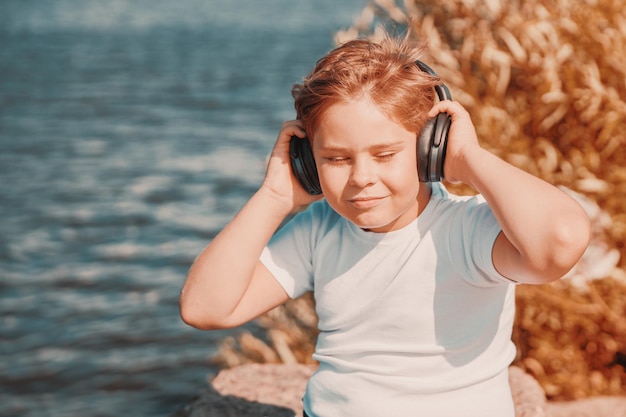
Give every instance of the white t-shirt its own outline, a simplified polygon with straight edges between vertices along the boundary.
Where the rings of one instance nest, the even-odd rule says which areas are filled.
[[[316,373],[310,378],[304,400],[304,409],[310,417],[350,416],[513,417],[514,413],[508,378],[508,368],[515,355],[515,347],[511,340],[515,304],[514,285],[495,270],[490,256],[494,242],[501,230],[491,210],[481,196],[463,197],[451,195],[439,184],[434,184],[431,200],[417,219],[402,229],[388,233],[367,232],[340,216],[323,200],[314,203],[279,230],[263,252],[261,260],[291,297],[296,297],[310,290],[314,291],[320,332],[313,358],[321,363]]]

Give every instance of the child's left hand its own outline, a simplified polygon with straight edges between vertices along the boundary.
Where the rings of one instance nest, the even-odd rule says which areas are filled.
[[[473,153],[482,149],[478,141],[476,132],[473,123],[469,114],[461,104],[455,101],[446,100],[437,103],[430,111],[428,115],[431,118],[436,117],[438,113],[447,112],[451,118],[451,125],[448,137],[448,141],[444,166],[444,176],[446,181],[453,183],[463,182],[471,185],[466,167],[469,165],[466,162],[468,158],[471,158]]]

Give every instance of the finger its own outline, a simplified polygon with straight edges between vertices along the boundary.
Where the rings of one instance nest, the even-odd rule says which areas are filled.
[[[298,120],[291,120],[284,123],[281,130],[290,136],[295,135],[301,138],[306,137],[306,133],[303,128],[302,123]]]
[[[463,107],[457,102],[449,100],[445,100],[435,104],[431,109],[427,115],[432,118],[437,116],[437,114],[444,112],[448,113],[452,116],[457,113],[463,110]]]

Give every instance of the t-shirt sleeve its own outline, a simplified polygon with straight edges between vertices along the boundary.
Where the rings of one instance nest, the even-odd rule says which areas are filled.
[[[463,254],[461,266],[463,275],[468,283],[479,286],[489,286],[504,283],[510,284],[515,282],[500,274],[493,264],[492,253],[494,244],[497,237],[502,230],[491,209],[482,196],[478,195],[466,201],[457,220],[459,221],[458,230],[461,238],[451,240],[452,250]]]
[[[304,211],[298,214],[277,231],[263,251],[260,260],[271,273],[291,298],[295,298],[313,289],[313,259],[316,235],[324,215],[324,209],[319,202],[312,204]]]

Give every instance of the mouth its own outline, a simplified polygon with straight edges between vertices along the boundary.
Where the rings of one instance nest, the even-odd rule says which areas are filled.
[[[356,208],[363,209],[374,207],[381,203],[386,197],[361,197],[357,198],[354,198],[347,201]]]

